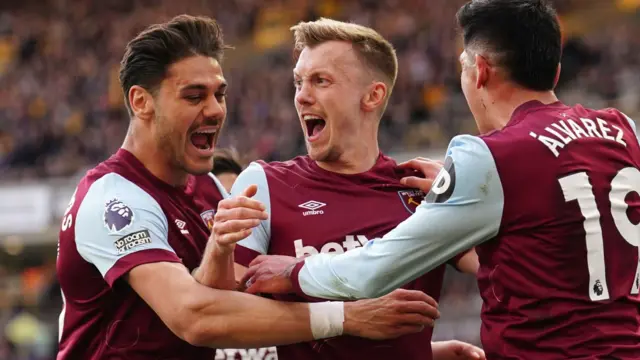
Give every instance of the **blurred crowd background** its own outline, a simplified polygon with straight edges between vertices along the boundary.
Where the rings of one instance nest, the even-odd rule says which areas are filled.
[[[477,132],[459,87],[458,56],[462,48],[453,17],[463,0],[20,0],[0,0],[0,359],[35,360],[54,358],[57,339],[57,319],[62,302],[55,278],[55,255],[60,209],[64,209],[79,176],[119,148],[129,123],[118,79],[119,62],[126,42],[147,25],[160,22],[182,13],[213,16],[221,22],[227,42],[236,48],[227,53],[224,68],[230,87],[228,99],[229,116],[219,146],[235,148],[244,163],[255,159],[283,160],[306,151],[293,104],[291,37],[289,27],[299,21],[315,19],[322,16],[351,21],[375,28],[396,46],[400,66],[398,80],[380,132],[381,149],[401,160],[415,155],[439,154],[453,135]],[[563,26],[564,51],[558,95],[566,104],[581,103],[591,107],[616,106],[633,118],[639,111],[640,73],[639,0],[559,0],[555,2]],[[436,339],[456,338],[478,344],[480,301],[474,279],[449,271],[441,304],[443,315],[436,328]]]

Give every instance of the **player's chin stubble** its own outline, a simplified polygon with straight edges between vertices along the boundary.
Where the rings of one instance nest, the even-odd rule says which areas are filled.
[[[311,158],[315,161],[328,163],[335,162],[340,159],[341,155],[341,151],[339,151],[336,147],[328,146],[328,148],[322,149],[316,149],[316,151],[313,151],[313,147],[307,143],[308,152]]]
[[[188,164],[186,157],[186,152],[187,140],[185,135],[176,130],[169,130],[163,127],[164,123],[158,118],[156,122],[157,130],[157,137],[156,139],[160,152],[165,155],[170,167],[178,171],[193,174],[194,170]]]

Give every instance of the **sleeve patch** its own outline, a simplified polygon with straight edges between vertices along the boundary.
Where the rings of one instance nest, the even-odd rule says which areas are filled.
[[[118,255],[121,255],[138,246],[146,244],[151,244],[152,240],[148,230],[142,230],[127,235],[115,241],[114,245],[115,245]]]
[[[121,232],[131,226],[134,220],[134,213],[132,209],[123,202],[115,198],[106,203],[103,218],[105,227],[108,229],[110,234],[116,234]]]
[[[454,191],[456,183],[456,176],[455,165],[452,157],[450,155],[446,157],[444,165],[440,172],[435,179],[432,188],[424,200],[428,203],[444,203],[450,198]]]

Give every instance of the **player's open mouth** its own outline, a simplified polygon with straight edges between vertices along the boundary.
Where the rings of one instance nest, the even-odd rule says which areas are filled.
[[[193,146],[202,151],[207,153],[212,152],[214,147],[214,143],[216,131],[216,129],[208,129],[204,130],[200,130],[192,133],[190,138]]]
[[[314,141],[318,139],[323,129],[325,128],[326,122],[324,119],[315,115],[303,115],[303,119],[305,123],[307,132],[306,131],[309,141]]]

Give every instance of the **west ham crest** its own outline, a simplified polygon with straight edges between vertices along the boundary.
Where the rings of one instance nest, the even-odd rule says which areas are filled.
[[[211,231],[214,224],[214,220],[215,210],[209,210],[202,213],[201,212],[201,217],[209,230]]]
[[[420,190],[402,190],[397,192],[403,204],[409,213],[413,214],[424,198],[426,194]]]

